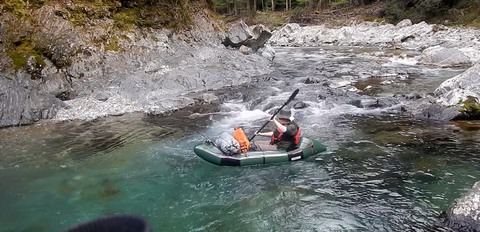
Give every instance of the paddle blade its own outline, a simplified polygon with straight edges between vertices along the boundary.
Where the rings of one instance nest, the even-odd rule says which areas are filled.
[[[285,106],[287,104],[294,99],[299,92],[299,89],[296,89],[292,94],[285,105],[284,103]]]

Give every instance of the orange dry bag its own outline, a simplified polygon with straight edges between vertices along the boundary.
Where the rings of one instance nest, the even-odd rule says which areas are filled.
[[[239,128],[235,128],[234,131],[233,137],[237,140],[240,145],[239,153],[245,153],[249,150],[251,145],[250,144],[249,140],[245,134],[243,130],[244,129],[237,127]]]

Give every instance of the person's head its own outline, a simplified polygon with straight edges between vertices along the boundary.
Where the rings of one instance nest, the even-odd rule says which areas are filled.
[[[291,121],[291,111],[292,110],[288,109],[283,108],[277,115],[278,120],[281,122],[287,122]]]

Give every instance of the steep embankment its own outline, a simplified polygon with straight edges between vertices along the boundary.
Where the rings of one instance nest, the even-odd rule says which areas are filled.
[[[207,96],[193,96],[188,94],[247,82],[252,77],[270,72],[267,59],[254,55],[246,56],[235,50],[230,50],[221,45],[224,35],[220,24],[216,21],[207,1],[183,2],[179,4],[160,1],[151,5],[136,0],[134,4],[127,1],[43,1],[37,4],[26,5],[23,1],[11,0],[0,6],[2,13],[0,19],[0,127],[29,124],[42,119],[68,120],[73,119],[91,119],[102,116],[138,111],[159,113],[203,101],[211,101]]]

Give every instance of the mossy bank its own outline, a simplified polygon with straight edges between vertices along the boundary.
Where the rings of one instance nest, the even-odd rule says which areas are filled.
[[[195,98],[185,96],[189,94],[248,82],[251,77],[268,73],[268,60],[256,55],[247,56],[224,47],[221,43],[225,36],[224,27],[208,1],[168,1],[62,0],[39,0],[35,1],[8,0],[0,2],[0,111],[0,127],[30,124],[42,119],[90,119],[101,116],[139,111],[160,113],[195,103]],[[72,110],[72,107],[97,108],[98,114],[82,115],[81,110]]]

